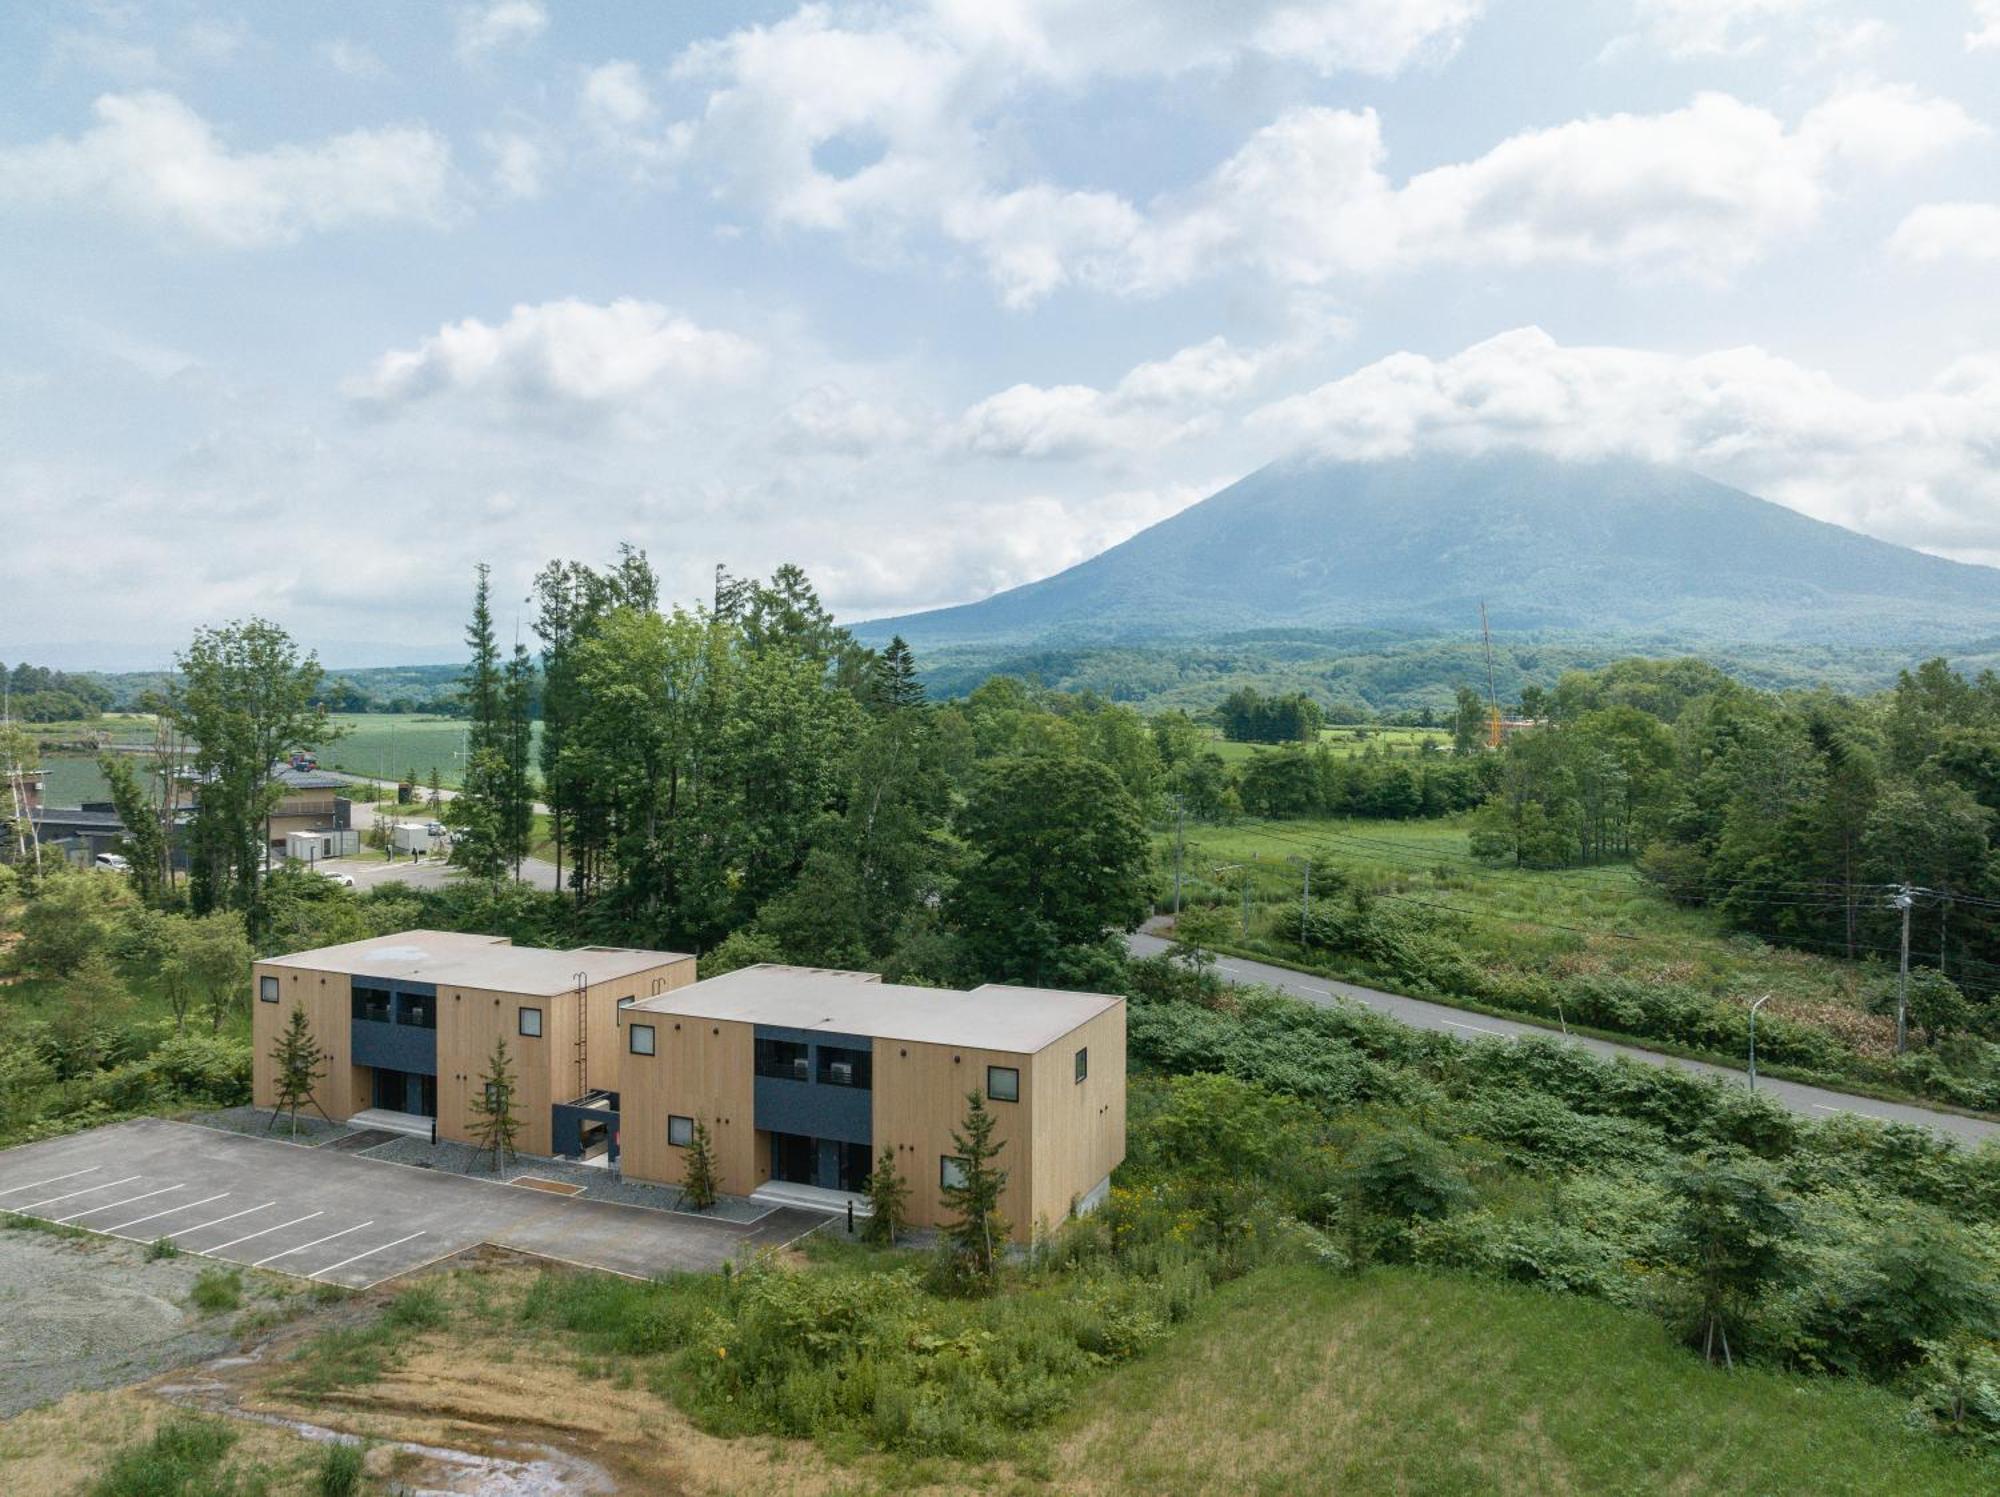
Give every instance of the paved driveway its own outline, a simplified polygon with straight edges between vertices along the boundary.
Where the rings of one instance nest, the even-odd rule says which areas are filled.
[[[748,1225],[588,1199],[567,1198],[524,1187],[361,1158],[341,1152],[155,1119],[142,1119],[0,1151],[0,1209],[143,1242],[169,1238],[184,1252],[356,1288],[367,1287],[479,1244],[490,1243],[582,1266],[644,1277],[675,1271],[704,1271],[754,1249],[791,1242],[829,1220],[815,1213],[779,1207]]]

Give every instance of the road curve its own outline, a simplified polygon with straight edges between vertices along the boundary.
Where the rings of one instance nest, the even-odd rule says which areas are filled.
[[[1268,986],[1310,1003],[1331,1007],[1338,999],[1351,1000],[1413,1027],[1467,1039],[1553,1036],[1545,1027],[1403,996],[1240,958],[1223,957],[1215,969],[1231,980]],[[1930,1127],[1972,1144],[2000,1136],[2000,1124],[1958,1114],[1849,1094],[1760,1074],[1756,1088],[1803,1116],[1817,1120],[1843,1112],[1885,1121]],[[1654,1051],[1639,1046],[1577,1036],[1569,1041],[1596,1053],[1718,1077],[1737,1084],[1747,1084],[1745,1071]],[[1172,943],[1153,934],[1134,933],[1125,938],[1134,956],[1154,956],[1169,950]]]

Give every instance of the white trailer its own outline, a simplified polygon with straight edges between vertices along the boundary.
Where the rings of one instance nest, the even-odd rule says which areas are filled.
[[[285,856],[289,859],[312,864],[332,858],[351,855],[359,851],[359,833],[350,829],[313,829],[286,833]]]
[[[442,843],[441,828],[438,824],[413,821],[399,821],[393,824],[391,834],[391,844],[396,851],[417,854],[426,854],[438,849]]]

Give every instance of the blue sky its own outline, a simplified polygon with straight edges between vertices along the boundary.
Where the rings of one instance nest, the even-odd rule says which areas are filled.
[[[1510,444],[1675,461],[1856,529],[1967,560],[2000,561],[2000,0],[1238,0],[938,0],[928,5],[613,6],[506,1],[235,7],[161,2],[7,8],[0,31],[0,657],[160,664],[195,624],[261,612],[342,663],[453,657],[473,563],[488,560],[510,598],[550,556],[602,559],[623,539],[648,549],[675,597],[700,598],[716,562],[747,573],[798,560],[849,617],[962,601],[1067,566],[1289,451],[1361,456]]]

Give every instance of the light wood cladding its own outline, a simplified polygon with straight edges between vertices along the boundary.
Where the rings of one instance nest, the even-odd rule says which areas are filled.
[[[700,1020],[653,1011],[621,1015],[619,1030],[621,1169],[634,1178],[680,1184],[687,1150],[667,1143],[668,1116],[682,1115],[704,1122],[710,1131],[720,1190],[744,1196],[768,1178],[768,1146],[760,1151],[754,1120],[754,1027],[748,1023]],[[650,1023],[655,1029],[654,1055],[631,1054],[626,1032],[631,1022]]]

